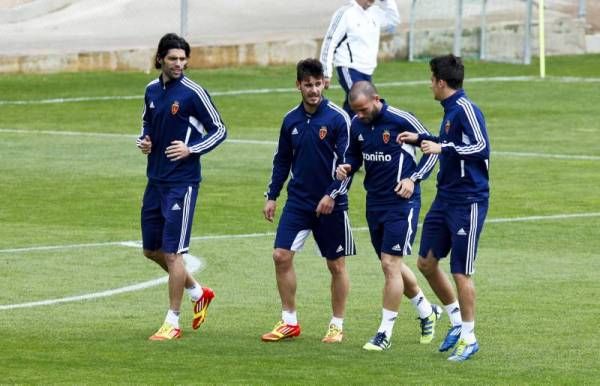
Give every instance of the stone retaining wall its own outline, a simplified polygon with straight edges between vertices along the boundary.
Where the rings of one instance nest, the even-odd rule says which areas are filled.
[[[99,52],[89,52],[57,54],[14,56],[0,56],[0,73],[40,73],[90,71],[152,71],[154,49],[145,48]],[[189,64],[190,68],[208,68],[249,65],[271,65],[295,63],[302,58],[311,57],[318,57],[321,43],[320,39],[277,41],[234,45],[193,47]],[[546,26],[547,33],[546,46],[548,55],[559,54],[578,54],[586,52],[585,24],[581,21],[568,19],[559,19]],[[523,55],[523,25],[505,23],[490,25],[488,30],[487,57],[493,60],[522,61]],[[419,43],[414,57],[435,55],[444,52],[450,52],[453,46],[453,30],[428,29],[417,32],[414,40]],[[380,59],[406,59],[408,55],[406,32],[394,35],[383,36],[381,40]],[[479,28],[463,31],[463,56],[479,56]],[[537,55],[537,27],[533,26],[532,54]]]

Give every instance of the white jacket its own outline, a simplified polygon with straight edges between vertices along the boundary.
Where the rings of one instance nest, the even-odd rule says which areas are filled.
[[[333,71],[333,67],[348,67],[369,75],[373,73],[377,65],[377,58],[379,47],[380,32],[394,29],[400,22],[400,17],[395,0],[376,0],[375,4],[365,10],[354,0],[350,0],[348,4],[338,9],[334,14],[332,18],[321,48],[320,60],[324,67],[325,77],[331,78]]]

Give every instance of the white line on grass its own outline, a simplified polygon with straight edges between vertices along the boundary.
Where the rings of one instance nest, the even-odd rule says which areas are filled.
[[[121,241],[117,242],[92,243],[86,244],[71,244],[47,246],[37,246],[20,248],[0,249],[0,253],[15,253],[41,251],[56,250],[61,250],[94,247],[107,246],[117,246],[136,247],[141,248],[141,243],[138,241]],[[520,217],[504,218],[495,218],[486,219],[486,223],[501,223],[516,222],[545,221],[560,220],[578,218],[587,218],[600,217],[600,212],[591,212],[589,213],[576,213]],[[191,237],[191,240],[196,241],[208,240],[229,239],[259,238],[261,237],[274,236],[274,232],[265,232],[263,233],[235,234],[231,235],[211,235]],[[367,231],[368,227],[358,227],[352,229],[356,231]]]
[[[23,105],[46,104],[56,104],[80,102],[106,101],[119,100],[142,100],[144,96],[138,95],[128,95],[124,96],[100,96],[78,97],[54,98],[35,100],[0,100],[0,105]],[[482,77],[467,79],[465,83],[496,82],[530,82],[528,81],[543,82],[578,83],[593,83],[600,82],[600,78],[556,77],[549,76],[544,80],[534,76],[501,76],[497,77]],[[209,93],[213,96],[231,96],[276,93],[296,93],[298,89],[290,88],[262,88],[260,89],[249,89],[220,91],[216,91]],[[377,88],[425,85],[430,85],[430,80],[420,80],[416,81],[408,81],[384,82],[377,84]],[[337,85],[333,85],[329,88],[336,89],[342,88]]]
[[[168,276],[164,277],[115,289],[81,295],[55,299],[8,305],[0,305],[0,311],[21,308],[26,308],[93,299],[111,296],[123,293],[136,291],[148,288],[168,282]],[[120,242],[113,242],[48,246],[43,246],[23,248],[1,249],[0,253],[13,253],[33,251],[51,250],[92,247],[97,246],[112,246],[116,245],[128,247],[141,248],[141,243],[138,241],[124,241]],[[579,213],[509,218],[487,219],[486,223],[501,223],[557,220],[579,218],[600,217],[600,212],[593,213]],[[207,240],[241,238],[256,238],[269,236],[273,236],[274,232],[266,232],[264,233],[238,234],[236,235],[213,235],[194,237],[190,238],[193,240]],[[184,257],[188,271],[193,273],[204,268],[205,264],[200,258],[187,254]],[[368,227],[360,227],[352,229],[355,231],[367,231]]]
[[[519,157],[542,158],[560,159],[579,160],[600,160],[600,156],[584,155],[579,155],[557,154],[540,153],[526,152],[518,152],[496,151],[492,151],[492,155],[498,155],[510,157]]]
[[[0,305],[0,311],[21,308],[27,308],[50,305],[69,302],[102,298],[124,293],[136,291],[160,285],[168,282],[168,276],[140,283],[109,290],[98,292],[74,296],[32,302],[4,305]],[[188,272],[196,272],[204,268],[206,264],[199,258],[185,253],[184,258]]]
[[[29,130],[5,128],[0,128],[0,133],[28,134],[35,135],[77,136],[87,137],[110,138],[125,138],[129,139],[133,142],[137,135],[130,134],[108,133],[86,132],[63,131],[53,130]],[[572,160],[589,160],[596,161],[600,160],[600,156],[586,155],[552,154],[545,153],[519,152],[493,151],[491,155],[498,156],[518,157],[539,158],[561,159]],[[244,139],[232,139],[228,138],[225,143],[240,144],[266,145],[273,146],[277,145],[277,141]]]

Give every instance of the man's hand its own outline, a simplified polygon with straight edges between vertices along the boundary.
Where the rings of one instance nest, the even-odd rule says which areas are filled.
[[[342,181],[347,178],[351,170],[351,165],[349,164],[341,164],[337,166],[336,171],[336,178],[341,181]]]
[[[185,143],[181,141],[177,140],[178,141],[172,141],[170,146],[167,147],[165,153],[167,157],[172,161],[177,161],[188,157],[191,153],[189,149]]]
[[[265,219],[270,222],[273,222],[276,210],[276,201],[274,200],[267,200],[263,209],[263,214]]]
[[[400,181],[397,185],[394,190],[396,194],[405,199],[409,199],[412,195],[414,191],[414,187],[415,183],[409,178],[405,178]]]
[[[440,144],[437,143],[432,141],[424,140],[421,144],[421,148],[423,153],[426,154],[439,154],[442,152],[442,148]]]
[[[324,84],[324,89],[329,89],[331,81],[331,79],[327,77],[326,76],[323,80]]]
[[[152,143],[150,138],[147,134],[142,140],[138,146],[138,148],[140,148],[143,154],[147,154],[146,155],[151,153]]]
[[[335,204],[335,200],[330,196],[328,195],[324,195],[322,199],[320,201],[316,209],[316,211],[317,217],[322,214],[324,215],[328,215],[332,213]]]
[[[406,131],[399,134],[398,135],[396,139],[396,142],[400,144],[405,143],[414,144],[418,142],[418,134],[411,132]]]

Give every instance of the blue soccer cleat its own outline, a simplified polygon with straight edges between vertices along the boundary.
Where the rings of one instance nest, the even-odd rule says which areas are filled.
[[[447,351],[455,346],[459,339],[461,333],[462,327],[461,325],[457,325],[459,326],[454,326],[449,329],[444,340],[440,346],[439,349],[440,352],[444,352]]]
[[[461,362],[467,360],[479,351],[479,346],[476,340],[473,344],[468,344],[463,338],[458,343],[455,349],[452,354],[448,359],[450,361]]]

